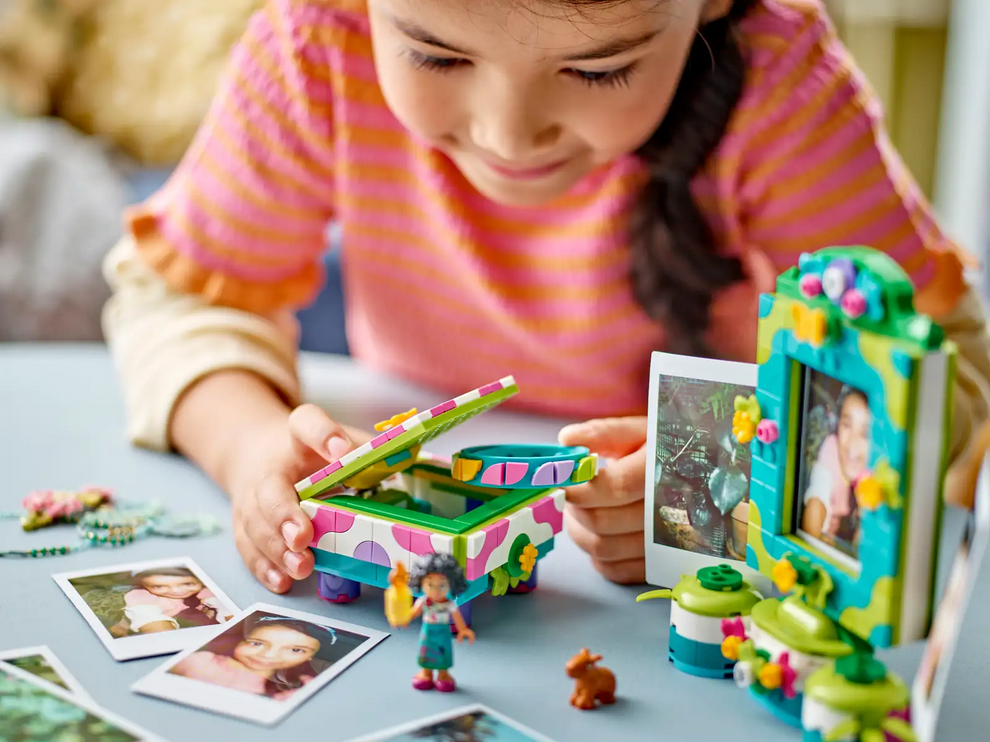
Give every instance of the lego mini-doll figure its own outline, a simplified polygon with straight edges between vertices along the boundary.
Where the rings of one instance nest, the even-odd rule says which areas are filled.
[[[457,641],[461,642],[466,639],[473,644],[475,635],[465,622],[455,602],[456,597],[468,588],[461,566],[450,554],[427,554],[414,564],[409,576],[409,585],[412,590],[423,594],[416,600],[410,613],[403,617],[405,626],[417,617],[422,616],[418,664],[422,669],[412,680],[413,687],[418,690],[435,689],[442,692],[451,692],[455,690],[455,681],[448,671],[453,665],[453,643],[450,624],[453,620],[457,630]]]

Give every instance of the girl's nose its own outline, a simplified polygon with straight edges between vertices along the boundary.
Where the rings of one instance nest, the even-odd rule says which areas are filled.
[[[502,163],[518,164],[523,167],[549,164],[535,160],[555,147],[560,138],[562,131],[559,125],[548,122],[539,103],[531,96],[519,91],[505,90],[502,94],[487,87],[472,119],[470,135],[474,145]]]

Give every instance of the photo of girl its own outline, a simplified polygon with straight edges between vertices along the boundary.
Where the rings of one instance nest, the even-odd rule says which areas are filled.
[[[181,557],[164,560],[118,565],[112,567],[53,575],[54,579],[117,661],[173,653],[194,646],[213,630],[231,620],[239,609],[190,558]]]
[[[109,629],[114,636],[122,637],[132,633],[149,633],[174,630],[185,627],[214,625],[226,622],[233,616],[233,612],[222,604],[219,600],[190,569],[183,567],[166,567],[138,572],[131,577],[131,588],[124,595],[123,618]]]
[[[177,664],[169,671],[174,674],[244,692],[284,701],[353,649],[365,641],[367,637],[350,634],[304,621],[265,613],[249,617]]]
[[[801,494],[797,509],[799,529],[804,535],[820,541],[850,557],[857,559],[860,529],[858,504],[855,495],[856,482],[868,471],[871,449],[872,417],[867,396],[861,391],[810,369],[806,374],[802,423],[802,447],[804,455],[801,463],[798,490]]]
[[[281,720],[388,636],[385,632],[266,604],[255,604],[233,618],[227,627],[216,630],[204,641],[169,660],[132,686],[136,692],[264,724],[274,724]]]

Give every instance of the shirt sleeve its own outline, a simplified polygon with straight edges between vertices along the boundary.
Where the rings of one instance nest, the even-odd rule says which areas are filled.
[[[167,616],[163,611],[161,607],[156,605],[147,604],[145,605],[135,605],[125,607],[124,613],[129,622],[131,632],[137,632],[146,624],[163,621],[169,622],[179,629],[179,625],[174,617]]]
[[[734,119],[726,157],[737,162],[738,215],[742,241],[765,253],[779,271],[797,265],[800,254],[831,246],[866,245],[888,253],[905,269],[915,283],[917,309],[938,319],[951,312],[965,292],[964,268],[975,262],[942,233],[923,194],[894,149],[885,130],[880,103],[845,50],[823,12],[809,3],[806,9],[793,8],[791,18],[757,19],[749,37],[751,64],[747,87]]]
[[[316,3],[272,0],[253,16],[244,35],[234,49],[212,104],[187,154],[163,189],[127,214],[127,225],[137,251],[174,292],[199,295],[205,303],[263,314],[307,305],[322,283],[322,255],[326,246],[326,226],[332,215],[333,174],[332,159],[332,87],[326,37],[318,32],[324,10]]]
[[[176,292],[138,256],[132,239],[126,236],[106,258],[103,271],[113,293],[103,311],[103,330],[119,376],[125,402],[127,433],[131,443],[162,452],[172,448],[168,433],[173,410],[183,392],[207,374],[236,368],[254,373],[272,385],[292,407],[299,403],[300,389],[296,368],[298,330],[294,316],[287,309],[264,316],[245,310],[208,304],[201,296]]]

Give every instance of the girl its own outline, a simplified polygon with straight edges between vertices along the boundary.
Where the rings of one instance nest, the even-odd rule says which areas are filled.
[[[569,492],[568,531],[607,578],[628,583],[644,579],[643,498],[648,368],[653,349],[753,361],[759,297],[804,252],[831,245],[868,244],[898,259],[918,287],[917,307],[934,316],[961,348],[953,456],[963,452],[973,423],[988,416],[990,347],[981,303],[963,281],[964,254],[938,229],[929,207],[889,144],[876,100],[838,41],[819,0],[272,0],[250,21],[194,144],[166,187],[129,215],[127,234],[105,264],[115,294],[105,312],[105,329],[123,379],[132,440],[141,445],[184,452],[230,493],[237,546],[248,567],[268,588],[282,593],[313,570],[311,524],[299,507],[293,484],[368,438],[300,400],[293,314],[318,292],[328,219],[342,227],[349,345],[367,365],[455,394],[511,372],[523,389],[517,403],[537,412],[593,421],[563,430],[560,439],[614,460],[602,476]]]
[[[455,624],[458,643],[466,639],[473,644],[476,635],[466,624],[454,599],[468,588],[462,569],[455,558],[447,554],[428,554],[419,558],[409,575],[409,586],[414,591],[423,593],[421,597],[415,602],[408,620],[423,616],[418,661],[422,671],[413,677],[412,686],[418,690],[429,690],[434,688],[441,692],[453,692],[456,688],[455,681],[448,671],[453,665],[453,644],[451,634],[451,620]],[[437,678],[434,683],[434,670]]]
[[[804,494],[804,510],[802,516],[802,530],[814,537],[823,539],[852,556],[856,557],[859,532],[859,514],[854,489],[859,478],[867,468],[869,461],[871,426],[872,418],[865,393],[844,386],[837,401],[837,413],[832,432],[822,444],[809,478],[808,486]]]
[[[310,663],[321,650],[329,647],[337,641],[333,629],[294,619],[263,615],[252,620],[247,618],[243,624],[243,633],[232,648],[224,648],[222,644],[229,643],[229,637],[222,636],[178,663],[169,672],[213,684],[258,695],[264,695],[280,701],[288,698],[319,674]]]
[[[228,610],[189,568],[160,568],[136,573],[133,578],[134,587],[125,594],[124,618],[110,630],[114,635],[123,636],[129,633],[149,633],[174,630],[184,627],[213,625],[223,623],[232,617]]]

